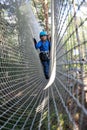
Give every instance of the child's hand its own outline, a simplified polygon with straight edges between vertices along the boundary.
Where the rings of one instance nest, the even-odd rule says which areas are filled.
[[[37,42],[35,38],[33,38],[34,44],[37,44]]]

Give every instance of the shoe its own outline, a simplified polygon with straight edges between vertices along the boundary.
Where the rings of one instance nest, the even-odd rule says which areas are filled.
[[[47,75],[45,75],[46,79],[49,79],[49,76]]]

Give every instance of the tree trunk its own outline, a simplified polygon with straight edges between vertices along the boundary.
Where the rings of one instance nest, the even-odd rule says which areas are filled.
[[[44,16],[45,24],[45,28],[47,32],[49,31],[48,20],[48,2],[49,1],[45,0],[40,1],[42,2],[42,4],[44,12]]]

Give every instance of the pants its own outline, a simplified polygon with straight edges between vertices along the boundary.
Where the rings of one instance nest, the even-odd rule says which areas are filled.
[[[49,77],[49,73],[50,65],[50,60],[46,60],[48,61],[41,61],[41,62],[43,66],[44,73],[46,78]]]

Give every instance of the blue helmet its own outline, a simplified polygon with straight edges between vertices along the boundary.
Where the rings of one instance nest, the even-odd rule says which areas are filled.
[[[46,31],[42,31],[41,33],[40,31],[40,37],[43,36],[47,36],[47,32]]]

